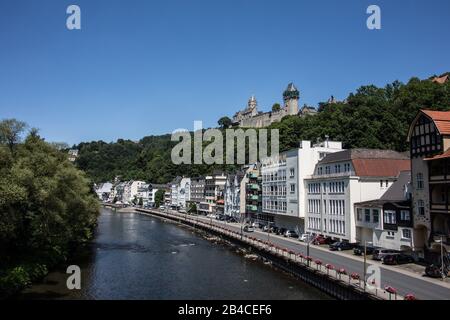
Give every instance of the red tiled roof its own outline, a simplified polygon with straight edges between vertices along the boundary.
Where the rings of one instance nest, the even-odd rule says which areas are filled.
[[[429,158],[426,158],[423,160],[427,161],[431,160],[435,160],[447,158],[450,158],[450,149],[448,149],[448,150],[441,154],[439,154]]]
[[[449,77],[450,76],[446,75],[441,77],[436,77],[431,80],[436,83],[443,84],[447,81],[448,81]]]
[[[398,176],[401,171],[410,170],[410,160],[402,159],[353,159],[352,161],[356,176],[375,177],[394,177]]]
[[[439,111],[425,110],[421,110],[421,112],[422,112],[432,119],[435,124],[441,135],[450,135],[450,111]]]

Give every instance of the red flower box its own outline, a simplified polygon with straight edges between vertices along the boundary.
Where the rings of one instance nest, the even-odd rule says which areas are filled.
[[[387,293],[396,294],[397,292],[398,291],[394,288],[390,286],[385,286],[385,291],[389,292]]]
[[[338,273],[346,275],[347,273],[345,269],[344,268],[340,268],[338,271]]]
[[[417,298],[412,294],[407,294],[404,298],[404,300],[417,300]]]
[[[334,270],[334,266],[330,264],[326,264],[325,267],[330,270]]]
[[[352,273],[351,276],[351,278],[355,280],[359,280],[360,278],[359,274],[357,273]]]
[[[319,260],[315,260],[315,264],[318,265],[322,265],[322,261]]]

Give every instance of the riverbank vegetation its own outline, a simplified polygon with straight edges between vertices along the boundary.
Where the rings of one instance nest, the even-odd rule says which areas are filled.
[[[5,297],[13,294],[28,286],[31,282],[44,276],[49,269],[66,260],[74,248],[86,243],[92,238],[99,210],[99,205],[91,186],[90,180],[67,159],[67,153],[58,150],[57,146],[45,142],[39,135],[37,129],[31,129],[23,142],[21,138],[26,128],[26,124],[13,119],[0,121],[0,291],[0,297]]]
[[[406,139],[409,125],[417,113],[419,109],[450,110],[450,82],[439,84],[427,79],[413,78],[406,84],[396,81],[383,87],[371,85],[362,86],[348,96],[344,101],[333,103],[320,103],[317,115],[303,117],[289,116],[277,123],[273,123],[268,129],[280,129],[280,151],[298,147],[301,140],[322,141],[328,136],[330,140],[342,141],[345,148],[371,148],[392,149],[403,152],[408,150]],[[137,142],[121,139],[113,143],[98,141],[73,146],[79,150],[78,166],[83,170],[96,182],[112,181],[116,175],[125,180],[137,179],[160,183],[166,183],[176,176],[192,176],[208,174],[216,170],[230,171],[235,170],[236,166],[216,165],[174,165],[170,157],[172,148],[178,143],[170,141],[170,135],[146,137]],[[228,119],[220,118],[219,123],[222,130],[230,125]]]

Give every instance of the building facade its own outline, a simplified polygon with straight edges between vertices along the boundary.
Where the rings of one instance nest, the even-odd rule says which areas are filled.
[[[199,212],[203,214],[216,213],[223,213],[224,207],[224,190],[227,177],[224,173],[215,173],[205,177],[205,201],[200,203]],[[219,212],[216,210],[219,209]]]
[[[411,171],[402,171],[397,179],[379,199],[357,203],[355,204],[356,218],[356,241],[360,243],[369,243],[376,247],[403,251],[408,253],[412,253],[413,245],[413,222],[411,208],[411,187],[410,185]]]
[[[302,234],[305,230],[305,225],[304,221],[306,208],[304,179],[313,173],[316,163],[328,154],[343,150],[341,142],[328,141],[312,146],[310,141],[302,141],[300,147],[281,153],[276,157],[270,157],[262,160],[261,170],[262,182],[262,212],[268,216],[268,221],[274,221],[276,226],[296,231]]]
[[[224,194],[224,214],[228,216],[232,217],[239,221],[241,216],[241,207],[240,203],[241,199],[241,192],[245,193],[245,189],[241,189],[241,182],[245,175],[245,172],[239,171],[234,174],[229,174],[226,181],[225,185]]]
[[[353,242],[357,241],[355,212],[354,207],[355,203],[379,199],[397,179],[401,171],[410,170],[410,163],[408,155],[389,150],[361,149],[352,149],[328,154],[315,165],[314,174],[305,180],[306,192],[306,232],[314,234],[319,234],[339,240]]]
[[[450,112],[422,110],[416,116],[409,129],[408,140],[410,144],[411,167],[412,173],[412,203],[414,222],[414,249],[417,254],[426,260],[433,260],[436,253],[439,249],[441,240],[446,251],[450,252],[450,187]]]

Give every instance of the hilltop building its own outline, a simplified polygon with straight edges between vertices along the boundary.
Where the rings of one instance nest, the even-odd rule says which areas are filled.
[[[308,114],[315,114],[316,112],[315,108],[304,106],[299,112],[299,101],[300,93],[293,83],[290,83],[283,94],[284,106],[279,109],[281,110],[275,110],[267,112],[262,112],[258,111],[257,99],[253,95],[249,100],[247,106],[244,110],[238,111],[233,117],[232,121],[235,126],[244,127],[250,127],[259,128],[268,126],[274,122],[278,122],[286,116],[300,116]]]

